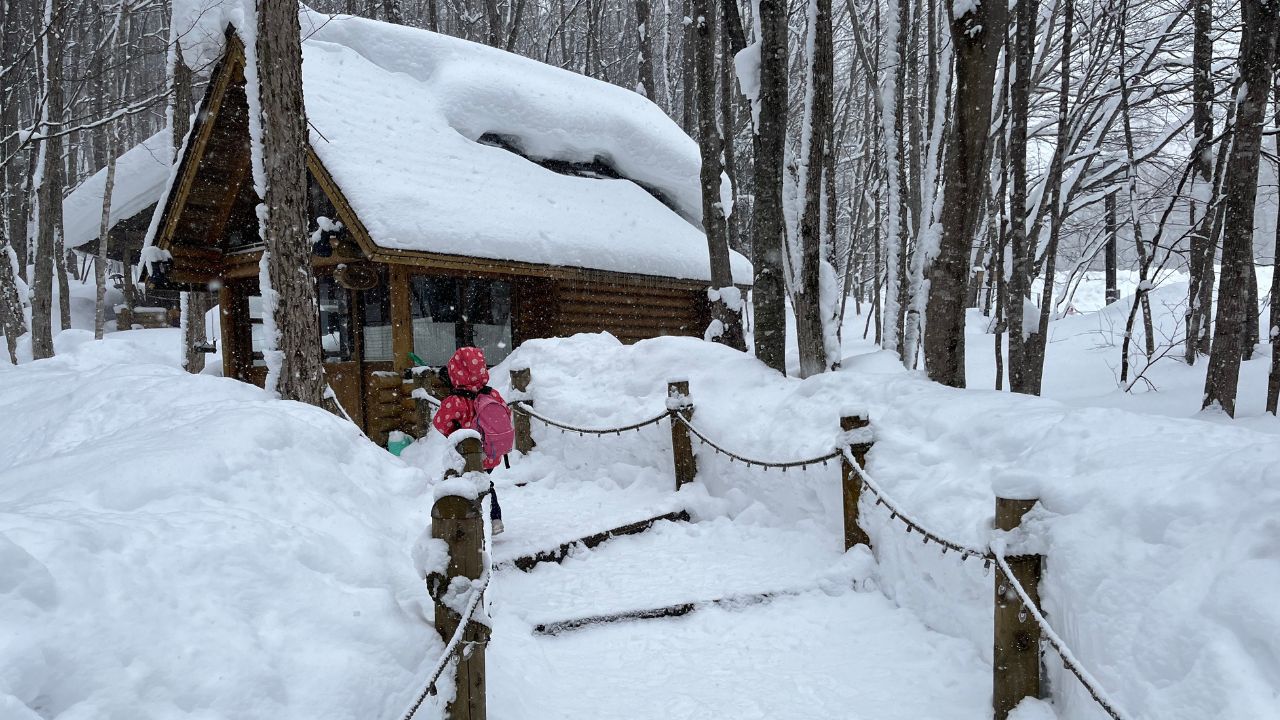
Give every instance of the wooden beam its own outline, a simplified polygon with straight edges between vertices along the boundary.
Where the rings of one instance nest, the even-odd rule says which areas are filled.
[[[408,356],[414,349],[412,314],[409,286],[410,279],[408,268],[401,265],[391,265],[388,274],[390,310],[392,329],[392,347],[394,368],[399,376],[413,365]]]

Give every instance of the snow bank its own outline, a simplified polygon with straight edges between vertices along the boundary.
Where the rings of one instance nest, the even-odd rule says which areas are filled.
[[[158,202],[168,180],[173,151],[170,131],[163,130],[130,149],[118,158],[111,202],[110,227],[143,211]],[[106,167],[102,169],[79,184],[63,201],[65,224],[65,243],[67,248],[77,248],[97,238],[100,233],[103,195],[106,181]]]
[[[1275,718],[1280,683],[1280,610],[1271,597],[1280,583],[1276,517],[1280,514],[1280,451],[1269,435],[1203,420],[1160,418],[1103,408],[1074,408],[1039,398],[937,387],[878,354],[850,357],[844,370],[799,381],[781,377],[742,354],[691,338],[662,338],[625,346],[606,335],[581,335],[566,339],[529,341],[510,360],[532,367],[531,393],[541,414],[600,427],[632,421],[663,407],[668,377],[689,377],[697,425],[730,447],[763,459],[790,459],[823,453],[837,435],[840,408],[852,401],[869,409],[877,439],[869,471],[895,499],[932,529],[963,544],[982,545],[990,538],[995,482],[1037,491],[1043,503],[1029,526],[1048,556],[1042,589],[1047,617],[1084,663],[1133,717]],[[976,561],[963,562],[905,533],[883,510],[868,503],[862,507],[879,562],[878,583],[895,602],[916,612],[933,628],[969,640],[977,652],[990,659],[991,578]],[[699,480],[681,493],[701,520],[728,515],[734,522],[782,527],[807,524],[833,544],[841,543],[838,468],[766,473],[741,467],[698,448]],[[580,438],[553,433],[534,423],[539,450],[582,464],[601,458],[669,470],[670,452],[665,427],[620,437]],[[1050,659],[1056,711],[1064,718],[1096,718],[1091,699]]]
[[[316,13],[303,9],[305,99],[313,147],[338,182],[375,242],[382,247],[701,279],[709,279],[707,244],[700,229],[701,201],[698,179],[700,160],[696,144],[654,104],[632,91],[485,46],[423,30],[347,16]],[[483,135],[498,135],[533,159],[578,162],[604,161],[628,180],[561,175],[508,150],[477,142]],[[752,272],[746,259],[735,253],[732,259],[736,281],[749,284]],[[675,211],[641,188],[641,184],[660,193]]]
[[[234,381],[188,374],[150,361],[176,362],[176,355],[150,356],[125,339],[88,342],[79,331],[59,335],[58,358],[0,370],[0,715],[6,718],[398,718],[442,646],[428,620],[431,605],[415,567],[416,546],[429,524],[425,477],[362,438],[351,426],[316,408],[268,399],[260,389]]]

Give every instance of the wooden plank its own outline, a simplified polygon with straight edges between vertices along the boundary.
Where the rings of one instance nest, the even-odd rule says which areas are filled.
[[[708,607],[723,607],[731,609],[739,609],[750,606],[763,604],[780,597],[792,597],[800,595],[801,591],[789,590],[733,595],[702,601],[680,603],[654,608],[591,616],[539,624],[534,627],[534,634],[553,636],[602,624],[679,617],[684,616]]]
[[[594,548],[616,537],[642,533],[652,528],[658,521],[689,522],[690,516],[686,510],[680,510],[639,521],[563,543],[556,548],[518,557],[512,560],[501,563],[499,567],[513,566],[520,570],[527,572],[540,563],[549,562],[559,563],[576,547]]]
[[[694,313],[690,312],[660,311],[623,307],[591,306],[570,305],[563,308],[561,314],[561,323],[566,324],[590,324],[599,320],[615,320],[636,323],[642,322],[651,325],[679,325],[691,323],[694,319]]]
[[[647,288],[632,286],[597,284],[592,287],[585,287],[581,284],[571,284],[566,282],[563,290],[567,296],[581,302],[590,302],[604,300],[611,303],[620,302],[633,302],[641,304],[686,306],[695,302],[705,294],[701,291],[681,290],[662,290],[658,292],[649,292]]]

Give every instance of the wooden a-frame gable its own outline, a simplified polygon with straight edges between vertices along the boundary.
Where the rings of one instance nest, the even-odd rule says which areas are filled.
[[[174,256],[173,268],[166,279],[167,284],[197,289],[222,276],[230,263],[228,232],[239,222],[245,232],[257,236],[256,214],[249,212],[259,201],[251,176],[252,163],[246,90],[244,45],[229,28],[224,55],[217,63],[178,165],[176,177],[164,205],[154,244]],[[312,148],[307,147],[307,170],[335,209],[336,219],[343,223],[365,257],[373,257],[376,251],[369,234]],[[247,245],[259,245],[251,240]]]

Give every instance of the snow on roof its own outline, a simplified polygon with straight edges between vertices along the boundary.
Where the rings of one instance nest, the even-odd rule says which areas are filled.
[[[423,30],[352,17],[323,15],[303,8],[301,15],[304,51],[304,91],[313,147],[379,247],[708,280],[708,250],[703,232],[680,215],[701,222],[698,146],[658,107],[632,91],[496,49]],[[627,180],[560,174],[509,150],[478,142],[485,135],[498,135],[530,158],[581,163],[601,159]],[[736,283],[751,283],[750,262],[734,252],[732,262]],[[639,185],[653,189],[680,211],[673,211]]]
[[[147,209],[159,200],[168,180],[172,150],[170,131],[166,129],[152,136],[118,157],[109,218],[110,227]],[[107,172],[105,167],[78,185],[63,201],[65,242],[66,248],[76,248],[99,238],[103,196]]]

